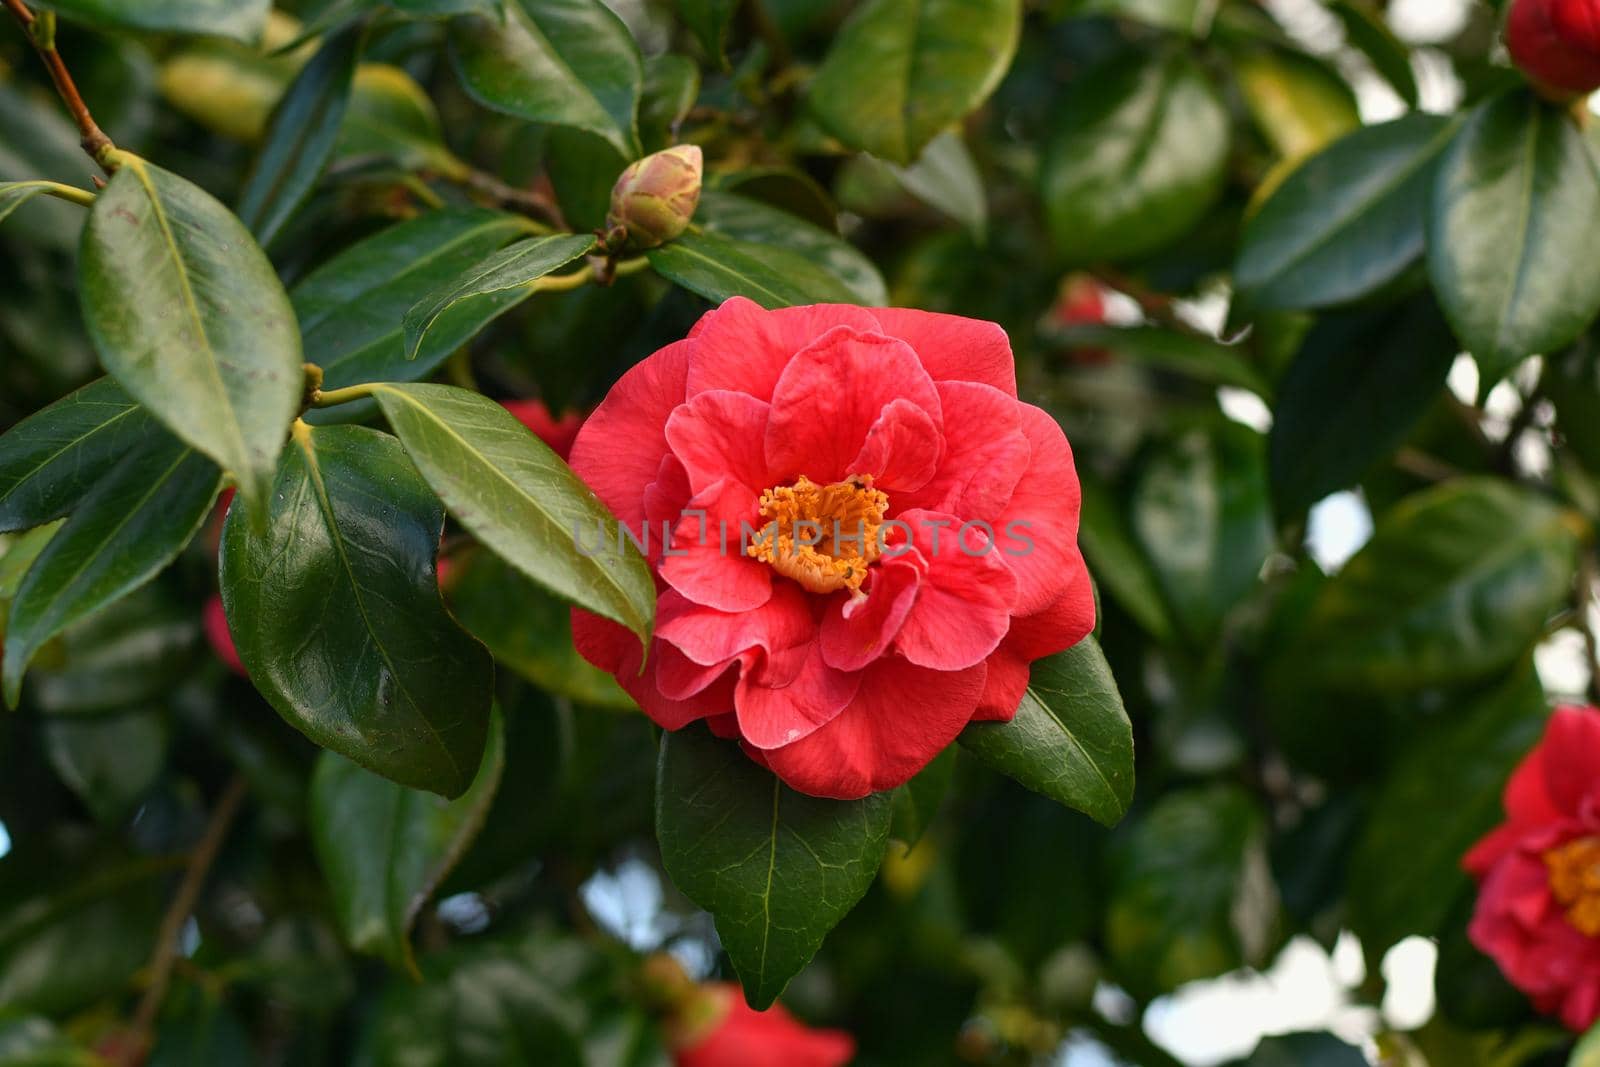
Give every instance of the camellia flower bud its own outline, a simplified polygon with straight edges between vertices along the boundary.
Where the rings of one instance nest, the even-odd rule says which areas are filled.
[[[606,229],[625,231],[629,246],[639,249],[653,248],[673,239],[686,229],[696,210],[702,185],[703,159],[701,149],[694,145],[683,145],[656,152],[629,165],[621,174],[613,187]]]
[[[1506,41],[1513,60],[1534,82],[1544,95],[1556,97],[1586,94],[1600,87],[1600,0],[1513,0],[1506,27]]]

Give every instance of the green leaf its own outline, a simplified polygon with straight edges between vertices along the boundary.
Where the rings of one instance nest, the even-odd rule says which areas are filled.
[[[726,41],[729,27],[739,4],[739,0],[677,0],[678,17],[700,43],[714,66],[727,68]]]
[[[406,338],[405,351],[408,359],[416,359],[427,337],[441,318],[462,303],[507,294],[505,299],[492,299],[494,315],[502,314],[537,291],[539,279],[588,253],[596,246],[595,236],[570,234],[532,237],[499,250],[420,300],[406,312],[403,321]],[[490,320],[479,321],[479,329]],[[508,299],[514,293],[520,300]]]
[[[118,994],[149,955],[165,902],[161,876],[173,867],[171,859],[122,859],[102,848],[92,855],[92,864],[69,857],[33,851],[20,846],[0,864],[0,1002],[10,1010],[66,1015],[105,996]]]
[[[1200,67],[1185,55],[1175,52],[1141,57],[1118,56],[1086,72],[1067,89],[1041,167],[1041,193],[1057,252],[1078,263],[1125,259],[1158,249],[1182,235],[1206,215],[1222,189],[1231,128],[1226,107]]]
[[[736,295],[746,297],[768,309],[815,303],[859,303],[860,297],[802,253],[708,233],[686,233],[668,244],[646,252],[652,268],[660,275],[716,304]]]
[[[8,601],[15,596],[28,570],[65,521],[61,520],[37,527],[15,536],[0,535],[0,601]],[[0,611],[0,621],[3,621],[3,611]],[[0,630],[0,639],[4,631]]]
[[[457,305],[438,319],[415,358],[408,360],[402,318],[416,304],[510,241],[527,233],[525,222],[514,216],[478,209],[435,211],[384,230],[349,247],[306,276],[291,292],[308,358],[323,368],[325,390],[373,381],[400,380],[426,376],[521,294],[504,293]],[[307,413],[310,421],[325,421],[341,413],[338,408]]]
[[[1279,514],[1293,517],[1331,492],[1353,485],[1371,465],[1400,445],[1440,393],[1457,352],[1453,336],[1431,298],[1422,298],[1397,307],[1351,311],[1324,316],[1317,322],[1282,379],[1268,449],[1272,495]]]
[[[1296,1033],[1263,1038],[1249,1058],[1239,1067],[1365,1067],[1368,1061],[1359,1049],[1328,1033]]]
[[[547,589],[591,611],[622,624],[647,643],[654,617],[656,590],[648,565],[626,538],[619,552],[617,522],[571,469],[502,406],[478,394],[450,386],[393,384],[376,387],[373,395],[416,466],[453,515],[483,544]],[[592,544],[603,529],[607,540],[603,547]]]
[[[1600,272],[1572,269],[1600,245],[1600,179],[1592,151],[1566,111],[1540,103],[1530,92],[1512,92],[1478,107],[1439,162],[1428,226],[1428,270],[1444,311],[1464,346],[1478,359],[1484,392],[1524,357],[1557,349],[1573,340],[1590,324],[1600,306]]]
[[[271,0],[78,0],[44,0],[40,5],[57,11],[67,18],[84,22],[98,29],[188,34],[227,37],[249,44],[259,39],[266,25]]]
[[[365,37],[365,24],[357,22],[328,37],[280,98],[267,128],[266,138],[239,199],[239,217],[264,244],[270,244],[310,193],[335,150],[350,95],[352,82]]]
[[[1033,790],[1111,827],[1121,819],[1132,800],[1134,784],[1133,740],[1131,726],[1109,666],[1092,635],[1064,652],[1033,662],[1029,684],[1013,721],[972,723],[959,735],[962,747],[986,765]]]
[[[489,648],[496,660],[548,692],[562,695],[582,704],[630,710],[637,707],[612,676],[584,660],[573,645],[568,607],[494,553],[479,550],[460,563],[460,572],[447,583],[450,604],[460,623]]]
[[[703,193],[694,219],[707,233],[750,245],[769,247],[749,250],[806,286],[834,290],[840,282],[851,294],[844,301],[879,306],[889,302],[885,283],[873,261],[830,229],[821,228],[788,211],[733,193],[710,190]]]
[[[1418,107],[1419,94],[1408,48],[1391,30],[1381,14],[1362,0],[1333,0],[1328,7],[1344,26],[1349,44],[1364,54],[1376,70],[1395,90],[1408,107]]]
[[[1460,478],[1409,496],[1380,517],[1371,541],[1320,591],[1301,634],[1300,669],[1333,682],[1381,690],[1409,690],[1476,679],[1495,674],[1520,658],[1537,642],[1549,617],[1570,597],[1582,520],[1533,492],[1497,479]]]
[[[461,177],[469,168],[445,146],[439,115],[429,95],[404,69],[386,64],[364,63],[357,68],[335,154],[342,157],[373,157],[389,160],[401,168],[434,171],[446,177]]]
[[[1248,793],[1229,784],[1171,792],[1112,844],[1105,937],[1116,977],[1138,996],[1225,973],[1244,963],[1260,963],[1269,947],[1277,907],[1264,854],[1262,817]]]
[[[1111,15],[1131,19],[1197,37],[1207,36],[1221,0],[1083,0],[1073,13],[1084,15],[1094,14]]]
[[[988,218],[986,193],[981,176],[964,140],[955,131],[947,131],[932,139],[913,164],[904,167],[889,165],[896,179],[913,196],[965,226],[977,241],[982,242],[986,237]]]
[[[1249,362],[1241,348],[1194,335],[1156,326],[1123,327],[1085,324],[1061,328],[1046,328],[1041,333],[1053,345],[1069,351],[1079,349],[1098,349],[1111,351],[1117,358],[1184,375],[1200,381],[1243,388],[1265,398],[1271,398],[1272,389],[1259,370]]]
[[[717,931],[752,1008],[767,1009],[815,954],[826,935],[859,901],[871,884],[885,855],[893,805],[891,794],[875,794],[854,802],[820,799],[797,793],[746,757],[736,744],[718,739],[698,727],[663,736],[657,779],[657,832],[664,867],[678,889],[715,918]]]
[[[1349,861],[1348,884],[1349,922],[1368,952],[1379,959],[1387,947],[1412,934],[1428,937],[1437,934],[1455,899],[1472,885],[1460,865],[1462,855],[1501,819],[1501,791],[1513,768],[1539,738],[1546,720],[1546,703],[1532,664],[1520,666],[1512,678],[1464,706],[1446,709],[1447,721],[1428,724],[1396,762],[1369,809],[1371,813]]]
[[[82,182],[87,160],[77,142],[76,131],[54,99],[23,91],[21,84],[0,84],[0,179],[24,183],[46,178],[64,183]],[[65,252],[74,249],[84,222],[79,208],[50,197],[7,224],[7,238],[21,237],[32,243]]]
[[[835,37],[810,89],[810,107],[823,127],[847,145],[894,163],[911,164],[934,137],[978,108],[998,85],[1016,50],[1021,24],[1021,0],[869,0],[857,9]]]
[[[1568,1062],[1568,1067],[1600,1067],[1600,1023],[1586,1033],[1578,1042]]]
[[[222,478],[214,464],[164,433],[152,438],[127,454],[85,497],[24,578],[11,609],[5,641],[4,682],[6,704],[16,707],[23,675],[38,648],[67,627],[139,588],[170,564],[200,529],[220,489]]]
[[[0,531],[24,530],[66,515],[120,457],[151,433],[152,422],[124,390],[109,378],[99,379],[22,421],[0,437]]]
[[[1231,68],[1245,102],[1258,129],[1280,156],[1290,160],[1305,157],[1361,125],[1354,94],[1337,73],[1316,58],[1290,49],[1264,48],[1246,50],[1231,57]]]
[[[1133,531],[1152,565],[1179,627],[1198,644],[1207,641],[1233,606],[1255,586],[1261,568],[1274,544],[1266,481],[1264,440],[1253,431],[1233,423],[1221,423],[1211,432],[1192,430],[1149,458],[1134,487],[1130,508]]]
[[[635,118],[643,78],[640,53],[625,24],[599,0],[507,0],[504,20],[468,15],[452,22],[451,55],[466,91],[483,105],[530,121],[583,128],[601,136],[630,159],[641,154]]]
[[[437,501],[393,437],[362,427],[311,428],[299,423],[280,469],[266,528],[259,531],[231,510],[224,528],[220,565],[222,594],[232,635],[252,681],[283,718],[317,743],[401,784],[454,797],[466,792],[481,761],[488,726],[493,672],[489,654],[449,618],[437,588],[435,561],[444,515]]]
[[[136,706],[147,706],[169,699],[175,687],[192,675],[201,639],[199,614],[193,604],[167,592],[160,583],[149,584],[66,630],[60,640],[60,662],[33,668],[33,705],[54,716],[122,710]]]
[[[94,716],[50,716],[43,725],[46,754],[60,779],[74,791],[100,823],[113,827],[121,822],[154,784],[165,767],[169,732],[164,715],[151,710],[135,710],[117,714]]]
[[[393,965],[418,975],[410,933],[422,908],[462,856],[485,820],[504,770],[503,724],[497,707],[492,712],[483,759],[467,791],[453,800],[409,788],[373,774],[331,751],[320,755],[311,783],[310,811],[314,845],[333,898],[334,911],[346,940],[356,950],[382,957]]]
[[[186,180],[127,155],[92,207],[80,251],[79,286],[87,327],[106,369],[140,404],[179,437],[232,473],[249,508],[262,510],[287,430],[301,399],[303,379],[300,339],[293,312],[272,265],[239,221],[211,196]]]
[[[1454,122],[1435,115],[1412,114],[1388,123],[1356,130],[1296,168],[1247,223],[1234,273],[1241,300],[1258,309],[1327,307],[1360,299],[1390,283],[1424,256],[1427,201],[1439,157],[1458,127]]]

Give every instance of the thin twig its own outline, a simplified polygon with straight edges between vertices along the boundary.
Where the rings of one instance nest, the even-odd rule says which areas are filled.
[[[245,795],[247,784],[243,777],[235,774],[216,802],[203,835],[191,854],[184,876],[162,920],[151,959],[147,966],[149,983],[135,1013],[132,1030],[141,1040],[135,1043],[140,1054],[147,1045],[169,987],[174,967],[179,958],[180,936],[185,923],[193,913],[209,872]]]
[[[20,22],[36,52],[47,67],[57,92],[71,115],[80,133],[80,143],[87,154],[109,173],[111,168],[106,165],[105,154],[115,147],[112,141],[100,128],[92,117],[55,45],[53,12],[37,17],[22,0],[3,0],[4,5]]]
[[[496,201],[501,205],[514,207],[533,213],[556,228],[566,230],[567,226],[559,208],[551,198],[540,191],[513,186],[486,172],[473,169],[467,171],[459,177],[459,184],[472,191],[477,192]]]

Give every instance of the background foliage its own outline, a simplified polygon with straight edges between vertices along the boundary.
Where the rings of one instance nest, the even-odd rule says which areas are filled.
[[[1441,1067],[1566,1063],[1573,1039],[1539,1019],[1464,937],[1473,893],[1458,858],[1499,816],[1499,789],[1555,699],[1583,696],[1594,652],[1592,523],[1600,509],[1600,372],[1589,330],[1600,305],[1600,149],[1581,113],[1539,100],[1501,59],[1496,9],[1479,1],[1426,41],[1370,0],[859,0],[326,0],[320,3],[54,0],[54,37],[98,123],[125,154],[89,209],[50,196],[94,171],[20,28],[1,37],[0,301],[1,604],[9,714],[0,717],[0,1064],[122,1062],[153,1033],[152,1063],[445,1064],[663,1064],[667,1053],[632,980],[642,952],[671,948],[701,977],[738,972],[754,1000],[785,993],[796,1012],[856,1034],[862,1064],[1035,1063],[1091,1038],[1130,1064],[1176,1063],[1139,1025],[1148,1005],[1186,983],[1269,963],[1292,938],[1358,938],[1366,973],[1352,1000],[1380,1005],[1385,951],[1412,935],[1438,940],[1437,1013],[1408,1033],[1361,1015],[1390,1062]],[[653,594],[642,568],[589,565],[557,536],[587,504],[568,471],[491,400],[538,395],[555,411],[590,408],[621,372],[733,293],[765,303],[887,302],[998,320],[1011,333],[1024,394],[1067,427],[1084,481],[1083,545],[1102,598],[1099,639],[1036,671],[1033,712],[1088,735],[1127,709],[1137,748],[1137,799],[1041,773],[1072,759],[1065,746],[973,735],[905,789],[849,811],[848,877],[785,862],[783,974],[753,980],[742,965],[746,897],[704,877],[721,860],[686,847],[712,812],[745,810],[755,769],[695,732],[672,737],[661,759],[662,782],[731,781],[716,807],[654,807],[658,737],[618,688],[572,652],[563,598],[644,631]],[[677,142],[702,146],[708,175],[693,229],[596,283],[586,259],[626,162]],[[1360,1052],[1327,1034],[1265,1040],[1250,1063],[1360,1064]],[[201,607],[216,590],[221,583],[252,686],[205,648]],[[372,656],[415,665],[398,720],[373,723]],[[320,366],[324,391],[363,387],[286,432],[303,399],[302,360]],[[798,817],[826,839],[847,817],[821,801]],[[320,642],[291,625],[313,601],[330,614]],[[246,506],[215,514],[226,468]],[[433,593],[440,527],[450,614]],[[1126,763],[1113,729],[1098,755]]]

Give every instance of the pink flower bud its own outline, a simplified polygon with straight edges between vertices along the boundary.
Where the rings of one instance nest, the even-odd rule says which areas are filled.
[[[629,165],[618,178],[613,188],[607,222],[607,229],[619,228],[626,233],[629,246],[638,249],[653,248],[673,239],[685,230],[694,214],[701,192],[703,163],[701,149],[694,145],[683,145],[656,152]]]

